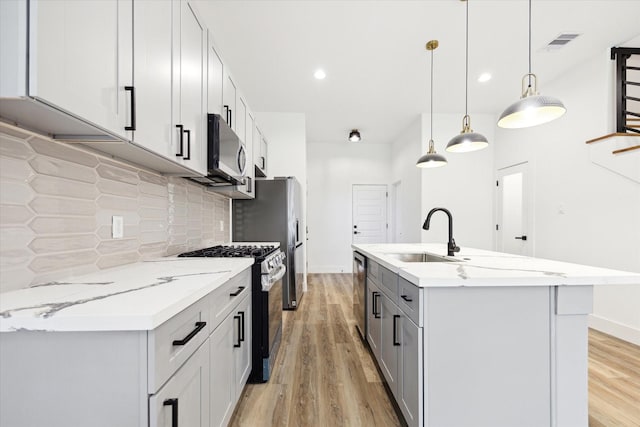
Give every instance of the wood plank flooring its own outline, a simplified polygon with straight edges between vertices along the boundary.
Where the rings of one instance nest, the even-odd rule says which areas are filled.
[[[283,337],[273,374],[268,384],[249,384],[245,389],[230,424],[234,427],[335,427],[346,426],[359,427],[369,426],[392,427],[401,425],[387,395],[372,357],[361,341],[355,328],[355,320],[352,313],[352,287],[350,274],[313,274],[308,276],[308,289],[298,310],[293,312],[284,312]],[[640,427],[640,348],[596,331],[589,330],[589,427]]]

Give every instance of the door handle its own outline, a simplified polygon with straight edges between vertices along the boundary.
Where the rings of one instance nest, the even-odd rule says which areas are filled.
[[[353,234],[360,234],[362,233],[358,231],[354,231]]]
[[[242,339],[241,334],[241,330],[242,324],[241,326],[242,319],[241,321],[241,316],[237,315],[233,316],[234,320],[238,320],[238,339],[236,343],[234,343],[233,347],[236,348],[242,347],[241,346]]]
[[[180,132],[179,147],[179,152],[175,155],[178,157],[182,157],[183,155],[183,139],[184,129],[183,125],[179,124],[177,124],[176,127],[179,131]]]
[[[399,342],[397,342],[397,322],[396,322],[400,317],[400,315],[393,315],[393,345],[395,346],[399,346],[402,344]]]
[[[245,288],[244,286],[239,286],[237,291],[229,294],[230,297],[234,297],[239,295]]]
[[[526,235],[522,235],[524,236],[515,237],[515,239],[520,240],[526,241],[527,240],[527,236]]]
[[[187,336],[182,339],[178,340],[174,340],[171,345],[177,346],[181,346],[186,344],[199,332],[205,327],[207,323],[199,321],[195,323],[195,327]]]
[[[227,105],[225,105],[223,106],[226,111],[226,121],[229,126],[230,126],[229,113],[229,106]]]
[[[135,131],[136,129],[136,110],[135,91],[135,87],[133,86],[125,86],[124,89],[131,92],[131,122],[130,126],[125,126],[125,130],[130,131]]]
[[[171,422],[171,427],[178,427],[178,399],[176,398],[170,398],[172,399],[167,399],[163,402],[163,406],[171,406],[172,413]]]
[[[380,313],[376,311],[377,304],[377,300],[381,293],[373,291],[375,292],[372,292],[373,300],[372,314],[373,314],[375,318],[380,318]]]
[[[406,295],[402,295],[400,296],[404,301],[408,302],[412,302],[413,300],[414,299],[410,298]]]
[[[239,313],[241,317],[241,330],[240,328],[241,333],[240,338],[240,342],[244,342],[245,340],[245,313],[244,311],[240,311]]]
[[[190,134],[191,136],[191,131],[187,129],[183,131],[185,132],[187,136],[187,155],[182,159],[186,160],[190,160],[190,152],[191,150],[190,145],[191,139]]]

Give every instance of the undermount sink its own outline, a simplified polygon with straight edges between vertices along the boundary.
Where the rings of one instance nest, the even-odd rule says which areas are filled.
[[[403,262],[452,262],[457,260],[448,259],[444,257],[427,253],[384,253],[384,255],[391,257]]]

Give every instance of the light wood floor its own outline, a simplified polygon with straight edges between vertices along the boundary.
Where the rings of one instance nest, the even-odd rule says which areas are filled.
[[[347,274],[316,274],[308,276],[308,289],[298,310],[293,312],[284,312],[283,339],[272,377],[267,384],[250,384],[246,387],[230,424],[234,427],[338,427],[342,426],[365,427],[392,427],[401,425],[387,395],[371,356],[362,343],[355,329],[355,320],[352,314],[352,291],[351,276]],[[590,427],[615,426],[640,427],[640,348],[595,331],[590,331],[589,361]]]

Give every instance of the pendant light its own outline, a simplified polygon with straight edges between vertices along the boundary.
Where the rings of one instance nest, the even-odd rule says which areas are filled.
[[[547,96],[539,95],[537,89],[537,76],[531,72],[531,0],[529,0],[529,72],[525,74],[522,80],[522,92],[521,99],[508,107],[501,115],[497,125],[502,128],[523,128],[535,126],[552,121],[560,117],[566,112],[566,108],[561,101],[555,98]],[[525,81],[529,82],[525,89]]]
[[[437,40],[431,40],[426,45],[426,49],[431,52],[431,76],[430,83],[431,87],[430,100],[430,112],[431,118],[429,148],[427,154],[420,157],[416,165],[417,167],[426,168],[431,168],[440,167],[446,165],[447,161],[445,157],[436,153],[434,146],[433,135],[433,51],[437,48],[439,44]]]
[[[447,145],[446,150],[448,152],[457,152],[459,153],[476,151],[488,147],[488,142],[486,137],[479,133],[474,132],[471,128],[471,120],[468,114],[468,63],[469,27],[468,8],[469,0],[460,0],[466,2],[466,51],[465,55],[466,59],[465,68],[465,114],[462,121],[462,130],[460,134],[451,139]]]

